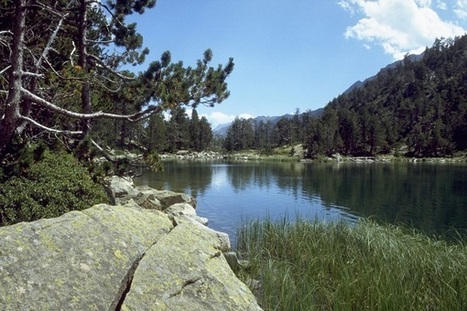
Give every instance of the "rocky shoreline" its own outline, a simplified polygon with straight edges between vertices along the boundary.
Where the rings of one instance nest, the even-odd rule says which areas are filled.
[[[320,163],[325,162],[348,163],[383,163],[400,162],[423,163],[463,163],[467,162],[467,154],[460,155],[449,157],[439,157],[425,158],[398,156],[392,154],[388,154],[372,156],[344,156],[337,153],[330,156],[318,156],[312,159],[304,158],[304,150],[302,145],[297,145],[292,148],[282,148],[279,154],[271,155],[263,155],[257,152],[251,151],[246,151],[226,154],[221,152],[211,151],[203,151],[199,152],[187,150],[180,150],[175,153],[165,153],[159,156],[162,161],[184,160],[191,161],[212,161],[221,160],[256,161],[268,160],[287,161],[299,161],[305,163]],[[133,165],[140,165],[144,163],[143,155],[135,154],[124,150],[120,155],[113,155],[117,159],[126,159]],[[292,155],[289,149],[293,150]],[[113,150],[109,153],[116,153]]]
[[[147,187],[135,187],[130,179],[111,177],[107,182],[115,205],[100,204],[85,210],[70,212],[57,218],[39,220],[34,222],[17,224],[0,228],[0,306],[1,310],[209,310],[261,310],[251,290],[236,277],[229,263],[233,266],[238,264],[234,253],[230,252],[230,241],[228,235],[208,228],[206,219],[196,215],[196,199],[186,194],[157,190]]]

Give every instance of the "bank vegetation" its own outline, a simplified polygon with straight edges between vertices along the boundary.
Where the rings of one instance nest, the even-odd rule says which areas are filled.
[[[244,280],[253,286],[262,307],[266,310],[465,310],[467,306],[467,245],[460,240],[452,243],[431,238],[413,230],[390,225],[380,225],[368,220],[355,224],[311,222],[300,220],[292,222],[285,219],[279,222],[265,221],[256,221],[245,225],[239,230],[237,251],[251,261],[249,267],[239,273]]]

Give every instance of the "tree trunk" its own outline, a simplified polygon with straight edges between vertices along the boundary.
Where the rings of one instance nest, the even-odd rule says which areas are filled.
[[[13,34],[13,43],[11,57],[12,62],[9,74],[9,84],[8,95],[6,100],[4,113],[3,117],[0,121],[0,156],[3,155],[6,149],[13,139],[15,135],[20,119],[20,115],[19,111],[20,107],[23,69],[23,46],[25,22],[25,0],[15,1],[15,22]]]
[[[86,0],[81,0],[80,10],[79,33],[79,39],[78,52],[79,56],[78,63],[85,76],[81,91],[81,97],[82,113],[87,114],[91,113],[90,85],[87,75],[88,75],[87,48],[87,8],[88,4]],[[83,136],[87,136],[90,130],[90,120],[85,119],[81,121],[81,129],[83,132]]]

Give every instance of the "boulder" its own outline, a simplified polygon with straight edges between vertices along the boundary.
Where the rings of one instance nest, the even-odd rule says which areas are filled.
[[[111,198],[112,204],[119,204],[122,198],[131,198],[137,196],[139,192],[136,189],[131,178],[125,178],[117,176],[110,176],[105,179],[106,189],[107,192]]]
[[[138,263],[150,247],[170,232],[173,227],[167,215],[157,211],[149,211],[133,206],[120,207],[101,204],[86,210],[70,212],[58,218],[41,220],[29,223],[22,223],[0,228],[0,310],[115,310],[121,302],[122,296],[126,292]]]
[[[83,211],[74,211],[54,219],[44,219],[29,223],[23,223],[0,228],[0,310],[183,310],[261,310],[249,288],[236,277],[223,254],[230,251],[230,241],[227,234],[213,230],[202,224],[193,207],[186,202],[196,202],[189,196],[166,191],[162,192],[148,188],[137,190],[136,198],[122,197],[125,205],[115,206],[100,204]],[[135,201],[144,198],[143,202],[159,202],[160,196],[165,203],[177,202],[165,208],[167,214],[157,210],[141,208]]]
[[[123,177],[113,176],[106,179],[106,189],[112,199],[112,204],[124,204],[131,199],[144,208],[162,210],[174,204],[181,203],[188,203],[194,208],[196,208],[196,200],[191,196],[184,193],[179,193],[167,190],[158,190],[145,186],[141,186],[135,187],[132,180]]]
[[[186,222],[190,223],[195,226],[201,227],[202,230],[209,231],[211,235],[215,236],[217,239],[220,245],[219,249],[223,252],[228,252],[231,250],[231,246],[230,239],[228,234],[223,232],[217,231],[206,226],[200,221],[199,221],[195,218],[184,215],[178,215],[180,216],[175,216],[173,217],[174,223],[174,225],[178,226],[179,225]]]
[[[257,303],[255,298],[246,285],[238,280],[222,254],[223,246],[215,233],[200,225],[192,225],[196,222],[183,222],[172,230],[170,234],[161,239],[146,252],[135,273],[131,287],[122,304],[122,310],[175,310],[179,311],[232,310],[261,310]]]
[[[175,218],[182,216],[185,216],[206,226],[208,223],[208,219],[206,218],[197,216],[196,211],[190,204],[186,203],[178,203],[172,205],[166,209],[165,208],[165,213]]]
[[[163,209],[162,204],[156,197],[153,192],[155,191],[153,189],[149,190],[142,189],[144,190],[136,190],[139,191],[137,195],[133,197],[133,200],[140,206],[147,209],[152,209],[161,210]]]
[[[167,190],[154,190],[153,188],[153,193],[157,199],[161,202],[163,210],[170,206],[174,204],[181,203],[186,203],[190,204],[193,208],[196,208],[196,204],[197,204],[196,200],[191,196],[187,194],[174,192]],[[149,188],[147,187],[137,187],[136,189],[140,191],[141,188]]]

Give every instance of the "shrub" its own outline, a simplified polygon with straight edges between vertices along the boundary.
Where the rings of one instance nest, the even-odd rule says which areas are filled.
[[[0,190],[0,225],[8,225],[23,221],[31,221],[43,218],[57,217],[69,211],[85,209],[95,204],[109,201],[103,187],[93,182],[87,169],[83,166],[71,155],[64,152],[53,152],[49,150],[40,150],[40,147],[27,147],[35,156],[28,159],[28,165],[22,165],[22,169],[17,170],[2,183]]]

